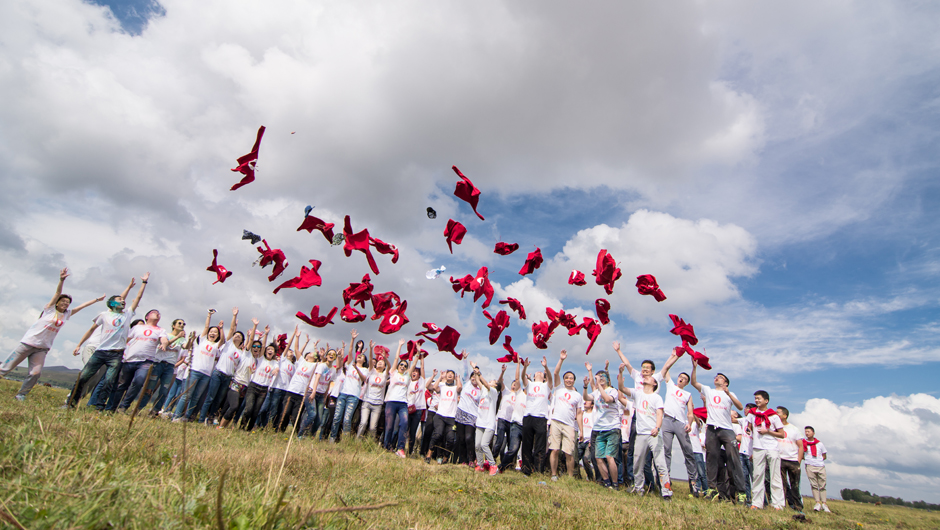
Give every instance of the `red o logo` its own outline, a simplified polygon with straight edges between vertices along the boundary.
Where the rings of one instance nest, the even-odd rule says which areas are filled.
[[[448,390],[446,394],[447,397],[453,397],[453,392],[452,390]]]
[[[570,393],[566,392],[565,391],[564,397],[566,401],[570,401],[571,397]]]
[[[472,397],[476,397],[477,393],[477,391],[476,389],[472,389],[470,393],[470,394]]]
[[[374,384],[377,385],[381,384],[382,381],[380,377],[378,376],[376,376],[374,380]]]
[[[266,366],[264,370],[265,373],[269,373],[271,372],[271,368],[270,366]]]
[[[675,392],[676,397],[680,399],[684,396],[682,396],[682,391],[678,389]]]
[[[648,407],[648,401],[646,400],[645,399],[642,403],[642,407],[643,409],[647,409]]]
[[[144,336],[149,337],[152,335],[152,331],[151,329],[147,329],[143,332]]]
[[[206,347],[206,353],[208,354],[212,352],[213,348],[213,347],[211,344]]]
[[[117,327],[119,324],[121,319],[120,318],[116,318],[111,322],[112,326]]]
[[[54,324],[56,327],[60,327],[62,326],[64,322],[63,320],[59,320],[57,319],[54,323]]]
[[[720,396],[716,396],[713,398],[713,402],[717,405],[720,405],[721,401],[721,400]]]

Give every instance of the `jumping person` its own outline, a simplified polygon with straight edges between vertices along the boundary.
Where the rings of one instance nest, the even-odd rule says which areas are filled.
[[[247,392],[247,388],[261,358],[263,346],[268,337],[269,329],[267,325],[260,340],[256,338],[255,333],[259,320],[253,319],[253,326],[249,336],[252,340],[248,355],[241,356],[228,389],[226,400],[221,410],[221,418],[218,429],[224,429],[235,420]]]
[[[426,422],[425,415],[427,408],[426,392],[425,367],[424,357],[420,355],[420,352],[416,352],[412,355],[420,357],[420,366],[412,366],[410,376],[411,378],[408,385],[408,443],[407,454],[411,455],[414,449],[418,428]]]
[[[547,365],[547,360],[544,356],[541,362],[544,371],[539,371],[534,374],[533,381],[527,377],[528,358],[523,365],[521,380],[523,388],[526,394],[526,411],[523,419],[522,440],[522,472],[527,476],[535,472],[544,472],[544,463],[547,433],[547,421],[549,398],[552,389],[551,378]]]
[[[617,480],[617,464],[614,457],[615,451],[621,451],[621,437],[619,415],[617,403],[620,393],[610,386],[608,376],[605,371],[597,371],[591,381],[592,395],[597,412],[595,416],[594,430],[596,434],[595,457],[598,470],[603,486],[611,489],[618,487]],[[591,363],[584,363],[588,373],[592,373],[592,367]],[[588,391],[585,389],[585,398]]]
[[[396,455],[402,458],[406,457],[405,449],[408,426],[408,390],[411,377],[410,373],[417,361],[418,355],[412,355],[411,364],[407,361],[401,359],[401,350],[405,343],[405,339],[400,339],[393,364],[397,368],[390,374],[385,397],[385,424],[386,428],[383,445],[386,450],[391,450],[393,442],[396,442]]]
[[[210,379],[221,349],[225,342],[221,323],[217,326],[211,326],[210,322],[215,310],[209,308],[202,334],[196,339],[189,362],[189,375],[186,382],[186,388],[176,407],[174,422],[189,421],[193,416],[199,403],[203,398],[207,390]]]
[[[298,353],[298,358],[293,375],[286,389],[281,415],[274,423],[274,427],[277,432],[284,432],[289,424],[298,427],[296,419],[303,405],[305,393],[310,385],[313,376],[318,365],[316,361],[316,348],[319,341],[315,342],[312,352],[304,353],[309,342],[309,336],[302,350],[299,346],[299,333],[295,337],[295,349]]]
[[[352,430],[353,415],[359,402],[359,396],[362,384],[367,378],[366,356],[359,351],[359,345],[363,344],[362,341],[355,341],[359,334],[354,328],[351,332],[351,340],[347,356],[343,358],[340,369],[345,369],[345,378],[341,388],[334,413],[334,421],[331,428],[329,442],[335,442],[339,436],[341,426],[343,434],[350,434]],[[345,364],[352,359],[348,366]]]
[[[145,324],[132,327],[128,335],[127,346],[123,354],[122,365],[117,387],[111,396],[106,407],[106,411],[113,411],[124,412],[137,397],[147,381],[148,375],[156,359],[158,350],[165,351],[169,343],[167,333],[158,326],[161,315],[158,310],[154,309],[145,314]]]
[[[240,357],[245,354],[244,349],[246,345],[243,332],[236,331],[237,325],[238,308],[234,307],[232,311],[232,318],[224,346],[220,348],[218,360],[212,372],[208,385],[207,393],[197,421],[201,423],[211,423],[227,394],[227,390]]]
[[[0,367],[0,379],[5,376],[25,360],[28,360],[28,374],[14,398],[22,402],[40,378],[45,359],[58,333],[69,318],[83,309],[104,299],[105,295],[81,304],[73,309],[69,309],[72,299],[70,295],[62,293],[64,282],[69,275],[69,268],[63,268],[59,273],[59,280],[55,291],[49,303],[44,306],[39,318],[27,331],[16,348]]]
[[[643,394],[631,389],[625,389],[627,394],[633,398],[633,405],[636,430],[634,459],[634,466],[633,470],[635,481],[633,492],[640,495],[644,495],[644,484],[645,476],[642,471],[646,463],[648,452],[652,454],[653,464],[659,474],[663,500],[671,500],[672,494],[670,474],[665,462],[662,440],[658,435],[662,426],[664,414],[664,405],[661,396],[655,392],[659,386],[654,380],[652,375],[646,375],[644,379]],[[623,387],[623,372],[627,365],[622,363],[618,377],[618,386]]]
[[[503,363],[499,379],[488,382],[480,375],[479,382],[485,388],[484,393],[479,402],[475,436],[476,470],[482,472],[488,470],[490,476],[495,476],[498,471],[491,447],[495,431],[498,393],[498,389],[502,387],[506,365]]]
[[[173,380],[175,365],[179,358],[182,347],[186,342],[185,322],[181,319],[175,319],[171,325],[171,331],[167,334],[168,345],[165,350],[157,350],[150,378],[147,387],[139,404],[139,408],[143,409],[149,402],[152,396],[156,393],[150,413],[150,417],[156,417],[163,405]]]
[[[697,482],[697,470],[690,433],[694,422],[693,408],[691,398],[692,394],[684,389],[690,381],[690,377],[686,372],[681,372],[676,379],[678,384],[674,384],[666,368],[663,373],[663,379],[666,383],[666,396],[664,402],[664,416],[661,430],[667,470],[671,470],[673,439],[677,440],[682,451],[689,483],[690,491],[692,495],[697,497],[699,493]]]
[[[565,454],[567,472],[570,477],[574,477],[575,465],[575,454],[577,447],[577,442],[575,430],[581,423],[584,399],[574,386],[576,379],[574,372],[568,371],[560,378],[560,371],[563,363],[567,356],[567,350],[560,350],[559,359],[553,374],[555,389],[552,398],[552,414],[550,434],[549,438],[550,462],[552,481],[557,481],[558,454],[559,450]]]
[[[456,464],[467,464],[471,469],[475,467],[476,456],[474,448],[475,444],[476,422],[480,400],[483,394],[480,381],[482,377],[478,367],[467,359],[467,354],[465,350],[461,352],[465,366],[469,365],[471,369],[467,384],[462,386],[455,419],[456,427],[456,451],[457,455]]]
[[[436,449],[439,455],[437,460],[438,464],[442,464],[450,460],[454,448],[455,436],[455,419],[458,403],[462,390],[462,383],[453,370],[447,370],[440,374],[438,380],[428,386],[429,390],[440,393],[440,399],[434,420],[433,433],[429,448],[425,456],[426,463],[432,458],[432,454]]]
[[[365,383],[365,393],[361,408],[360,421],[357,438],[362,438],[367,428],[371,436],[376,436],[379,419],[382,413],[384,402],[385,387],[387,382],[389,365],[384,357],[376,358],[375,351],[375,344],[370,339],[370,368]]]

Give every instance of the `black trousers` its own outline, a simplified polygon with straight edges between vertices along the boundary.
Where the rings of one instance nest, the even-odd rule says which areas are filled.
[[[522,471],[525,475],[529,475],[534,472],[543,473],[545,466],[545,459],[547,448],[547,419],[543,417],[524,416],[523,420],[522,429],[522,442],[521,447]]]
[[[285,391],[282,400],[283,404],[281,414],[277,422],[272,422],[277,432],[282,432],[296,420],[298,413],[302,407],[303,403],[303,395]]]
[[[447,462],[453,453],[455,436],[455,418],[451,417],[449,418],[436,414],[434,420],[434,429],[433,438],[431,442],[431,447],[437,449],[439,458],[443,458]]]
[[[428,409],[426,419],[424,425],[424,430],[422,436],[422,441],[420,450],[421,452],[421,456],[426,456],[431,447],[431,441],[435,431],[434,426],[434,419],[436,416],[436,411]]]
[[[787,504],[794,510],[802,511],[803,507],[802,498],[800,492],[801,469],[799,462],[795,461],[781,459],[780,463],[781,467],[781,475]]]
[[[422,416],[424,411],[419,409],[408,414],[408,442],[407,451],[409,455],[413,453],[418,426],[420,425]]]
[[[736,493],[746,493],[746,487],[745,480],[736,445],[736,436],[732,430],[719,428],[709,425],[706,432],[706,467],[709,486],[719,483],[719,471],[722,466],[721,450],[724,449],[726,455],[731,455],[724,462]]]
[[[457,459],[455,463],[462,464],[476,461],[475,444],[475,426],[460,423],[456,423],[456,447]]]
[[[240,422],[241,427],[249,431],[253,429],[257,416],[267,392],[267,388],[252,382],[248,385],[245,400],[245,405]]]

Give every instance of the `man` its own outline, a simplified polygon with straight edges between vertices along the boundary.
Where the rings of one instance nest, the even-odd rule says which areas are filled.
[[[690,381],[689,375],[682,371],[677,378],[678,385],[674,384],[668,374],[668,369],[664,369],[663,379],[666,383],[666,396],[664,402],[664,417],[662,425],[662,435],[667,469],[671,470],[671,462],[673,442],[674,438],[678,441],[683,454],[687,474],[689,478],[690,492],[697,497],[700,493],[697,482],[698,476],[696,463],[689,434],[691,431],[694,420],[693,408],[691,400],[691,393],[684,389]]]
[[[594,431],[596,435],[595,444],[595,454],[596,462],[603,486],[612,489],[619,487],[616,483],[617,479],[617,464],[614,458],[615,451],[620,451],[620,436],[619,413],[617,405],[618,391],[610,386],[605,371],[598,371],[591,380],[592,395],[597,412],[595,416]],[[590,363],[584,363],[588,373],[592,373],[592,367]],[[588,393],[585,388],[585,399]]]
[[[626,393],[633,398],[636,433],[635,441],[636,449],[633,473],[635,478],[634,493],[644,495],[644,483],[645,477],[641,470],[646,464],[648,452],[652,454],[652,460],[657,470],[660,480],[662,495],[665,500],[671,500],[672,494],[669,471],[666,465],[661,440],[658,435],[662,426],[664,414],[664,406],[662,398],[656,393],[658,386],[651,376],[645,376],[643,393],[638,393],[634,390],[626,389]],[[623,388],[623,372],[627,365],[622,363],[618,380],[619,387]]]
[[[808,426],[804,428],[805,437],[801,443],[805,460],[804,459],[808,479],[810,483],[815,502],[814,511],[818,511],[822,510],[826,513],[831,513],[826,502],[826,480],[825,461],[827,458],[827,451],[823,443],[815,438],[815,428]]]
[[[157,350],[165,351],[169,344],[167,334],[163,329],[158,326],[161,315],[158,310],[154,309],[145,314],[145,324],[135,326],[129,333],[126,348],[124,352],[118,386],[111,396],[106,407],[106,411],[113,411],[124,412],[138,396],[141,390],[146,383],[150,369],[156,359]]]
[[[781,460],[780,464],[784,490],[787,504],[794,510],[802,512],[803,507],[800,489],[801,470],[800,465],[804,457],[804,451],[800,439],[800,430],[795,426],[788,423],[789,412],[787,407],[777,407],[776,411],[782,422],[785,436],[777,441]]]
[[[549,398],[552,388],[551,375],[548,370],[547,360],[544,356],[541,362],[544,371],[535,372],[534,377],[530,382],[526,372],[530,362],[527,358],[523,365],[521,380],[526,396],[526,412],[523,419],[522,440],[521,448],[522,452],[522,472],[527,476],[534,472],[543,472],[547,435],[547,421]]]
[[[745,480],[739,457],[730,411],[732,405],[739,410],[744,407],[733,392],[728,389],[730,381],[723,373],[717,373],[714,378],[715,389],[697,382],[697,364],[692,360],[691,384],[697,390],[702,393],[706,403],[707,416],[706,447],[706,465],[709,487],[705,494],[705,498],[715,498],[719,493],[713,488],[719,483],[719,468],[722,461],[722,450],[725,451],[727,465],[733,487],[737,494],[737,502],[744,505],[747,501]]]
[[[771,479],[771,506],[776,510],[781,510],[784,505],[784,494],[780,471],[780,456],[778,448],[778,441],[784,437],[784,426],[780,418],[773,409],[768,409],[769,395],[765,390],[758,390],[754,395],[756,408],[749,410],[746,419],[746,426],[752,437],[752,509],[764,508],[765,490],[764,486],[765,472],[769,471]]]
[[[574,373],[569,371],[564,374],[562,387],[562,380],[559,376],[562,364],[567,357],[567,350],[561,350],[559,360],[554,371],[554,385],[559,388],[553,393],[551,426],[549,440],[550,462],[552,481],[557,481],[558,451],[560,450],[565,454],[567,471],[570,477],[574,476],[574,459],[576,447],[575,430],[581,423],[584,400],[574,387],[576,377]]]
[[[141,277],[141,286],[130,307],[130,311],[125,311],[125,298],[121,294],[110,297],[107,303],[108,309],[97,316],[92,325],[83,336],[74,350],[72,355],[79,355],[83,344],[98,327],[102,327],[101,341],[97,349],[82,370],[67,407],[74,408],[81,399],[85,386],[101,366],[107,366],[108,370],[103,378],[104,384],[100,392],[100,398],[95,406],[99,411],[105,408],[105,401],[118,377],[129,331],[129,327],[149,280],[149,271]]]

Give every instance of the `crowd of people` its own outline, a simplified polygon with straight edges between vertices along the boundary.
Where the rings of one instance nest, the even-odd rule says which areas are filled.
[[[74,350],[86,362],[65,405],[73,409],[88,394],[87,406],[103,411],[142,411],[177,422],[199,422],[219,428],[271,429],[330,444],[347,437],[375,437],[384,448],[403,458],[416,454],[428,464],[455,464],[492,475],[515,470],[527,475],[546,473],[556,482],[560,473],[589,479],[607,488],[672,498],[671,464],[674,442],[679,444],[693,497],[725,499],[755,508],[803,510],[800,484],[803,463],[815,499],[814,510],[826,512],[826,448],[809,425],[802,431],[788,422],[789,412],[785,407],[770,408],[770,394],[760,389],[746,405],[729,389],[730,378],[717,372],[710,387],[698,379],[697,364],[671,378],[682,349],[676,348],[658,371],[653,360],[643,360],[637,370],[614,341],[613,350],[621,362],[613,380],[607,360],[602,371],[585,362],[587,373],[579,389],[574,371],[561,372],[568,353],[562,349],[552,371],[546,357],[534,368],[529,360],[503,364],[497,378],[487,378],[463,351],[462,369],[426,372],[421,352],[402,354],[403,338],[394,352],[371,341],[367,347],[354,328],[339,348],[323,347],[295,328],[290,339],[278,340],[255,318],[247,333],[238,330],[238,309],[234,307],[227,330],[222,320],[213,326],[215,310],[209,309],[201,330],[187,332],[185,320],[173,320],[169,331],[160,327],[161,313],[154,308],[135,320],[150,275],[146,273],[130,306],[124,301],[136,283],[133,278],[122,294],[110,297]],[[30,373],[15,398],[23,401],[40,376],[44,359],[65,321],[82,309],[103,300],[104,296],[70,309],[72,298],[61,291],[69,270],[63,268],[55,295],[0,370],[0,378],[27,359]],[[697,391],[705,405],[695,409],[692,390]]]

